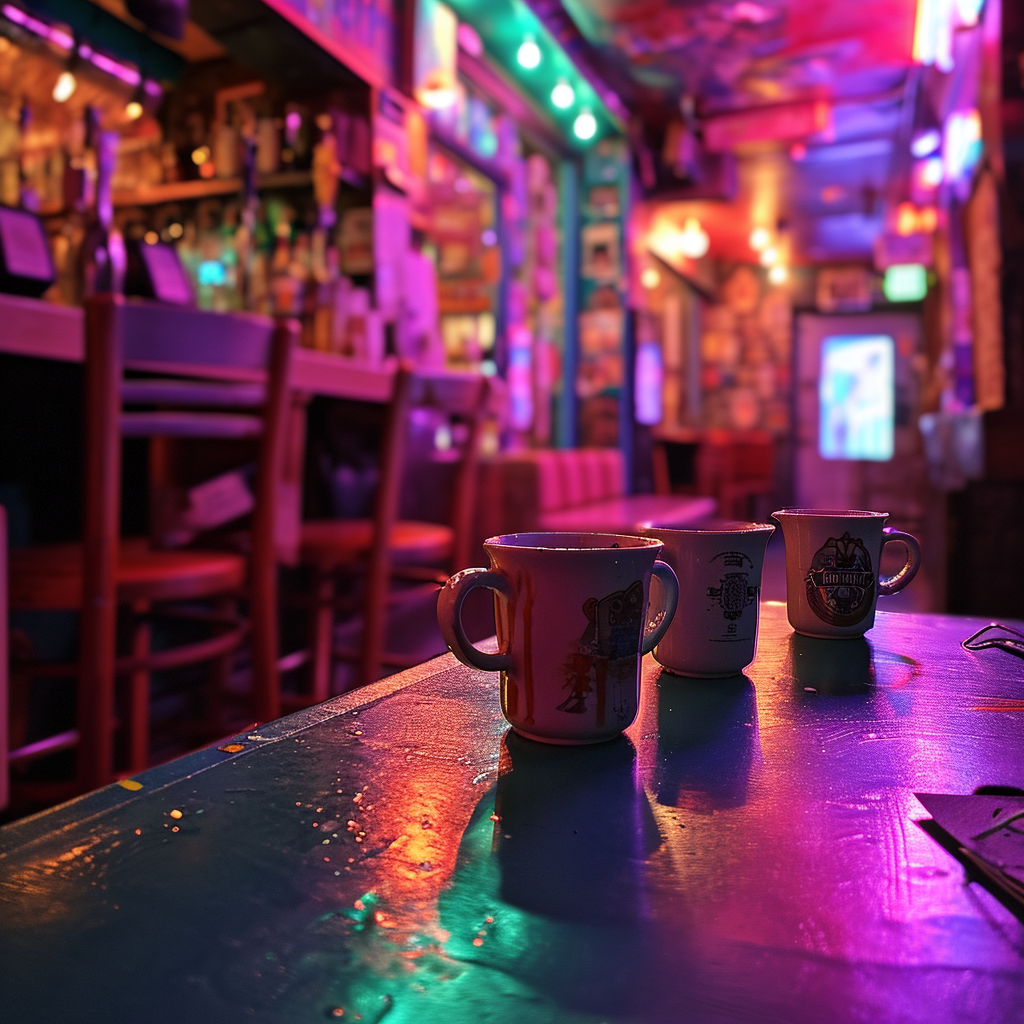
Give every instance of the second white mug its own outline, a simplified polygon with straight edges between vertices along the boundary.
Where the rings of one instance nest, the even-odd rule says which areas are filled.
[[[678,577],[680,596],[676,615],[654,652],[655,659],[673,674],[697,677],[726,677],[738,674],[753,661],[756,648],[759,600],[765,550],[774,525],[737,522],[701,529],[674,529],[651,526],[641,532],[663,542],[662,559],[672,567]]]

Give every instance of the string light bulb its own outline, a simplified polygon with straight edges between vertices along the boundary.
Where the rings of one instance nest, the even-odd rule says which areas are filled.
[[[683,255],[692,259],[698,259],[706,255],[710,246],[710,237],[696,218],[690,217],[684,222],[683,229],[678,239],[678,248]]]
[[[771,267],[768,273],[768,279],[774,285],[781,285],[787,282],[789,275],[787,267],[780,262]]]
[[[642,271],[640,279],[641,285],[646,289],[651,290],[657,288],[661,279],[658,270],[652,266],[648,266]]]
[[[60,74],[54,86],[52,93],[53,100],[58,103],[63,103],[70,99],[77,89],[77,79],[71,70],[65,69]]]
[[[576,118],[574,124],[574,132],[577,138],[585,141],[593,138],[597,130],[597,121],[593,114],[588,110],[584,110]]]
[[[756,252],[761,252],[769,246],[771,239],[770,233],[768,229],[764,227],[755,227],[751,232],[749,238],[749,244],[752,250]]]
[[[523,41],[518,50],[517,55],[518,62],[524,69],[531,70],[539,66],[541,59],[541,51],[535,40],[528,38]]]
[[[556,108],[561,109],[566,109],[572,106],[575,100],[575,92],[571,84],[563,79],[558,82],[553,88],[551,94],[551,101]]]
[[[768,246],[760,252],[760,261],[763,266],[769,267],[773,267],[779,263],[780,258],[780,254],[777,248],[773,246]]]

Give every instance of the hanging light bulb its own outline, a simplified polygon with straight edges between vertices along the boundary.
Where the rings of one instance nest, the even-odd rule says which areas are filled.
[[[138,120],[144,114],[144,101],[146,96],[142,80],[133,93],[131,98],[126,104],[124,112],[126,117],[132,121]]]
[[[777,248],[773,246],[768,246],[760,252],[760,261],[763,266],[772,267],[779,263],[780,258],[780,254]]]
[[[652,266],[648,266],[642,271],[640,279],[641,285],[646,289],[651,290],[658,287],[661,279],[658,270]]]
[[[593,114],[588,110],[584,110],[576,118],[574,124],[574,132],[577,137],[582,140],[589,140],[596,134],[597,128],[597,121]]]
[[[751,232],[749,238],[749,246],[756,252],[761,252],[769,246],[771,239],[770,231],[764,227],[755,227]]]
[[[77,88],[77,78],[71,70],[65,69],[60,74],[54,86],[52,93],[53,100],[58,103],[64,103],[73,95]]]
[[[533,38],[528,38],[523,41],[518,50],[517,55],[518,63],[525,69],[531,70],[537,67],[541,61],[541,52],[539,47]]]
[[[710,237],[703,229],[697,219],[691,217],[686,220],[678,240],[679,251],[685,256],[697,260],[707,254],[710,246]]]
[[[768,279],[774,285],[780,285],[785,284],[789,276],[787,267],[780,262],[771,267],[768,273]]]
[[[575,91],[570,83],[562,79],[553,88],[551,94],[551,101],[556,108],[565,109],[570,108],[575,100]]]

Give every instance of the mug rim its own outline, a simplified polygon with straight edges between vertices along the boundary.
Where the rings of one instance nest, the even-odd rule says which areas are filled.
[[[841,509],[826,509],[787,507],[776,511],[771,514],[772,519],[779,516],[800,516],[806,518],[846,518],[853,519],[862,518],[867,519],[888,518],[891,513],[871,510]]]
[[[721,525],[715,526],[697,526],[681,527],[663,526],[656,523],[645,523],[640,528],[643,535],[657,531],[663,534],[674,535],[713,536],[717,535],[756,534],[776,531],[777,525],[770,523],[765,523],[738,521],[733,522],[723,521]]]
[[[484,548],[493,547],[503,550],[536,551],[556,551],[573,553],[604,552],[626,550],[644,550],[663,546],[660,540],[635,534],[604,533],[581,531],[521,531],[521,532],[492,536],[483,542]],[[516,543],[519,538],[582,538],[598,538],[627,543],[614,545],[610,543],[603,546],[562,543]]]

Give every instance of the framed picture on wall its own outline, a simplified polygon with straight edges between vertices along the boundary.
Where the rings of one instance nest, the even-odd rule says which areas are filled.
[[[620,277],[621,268],[619,226],[615,223],[599,223],[586,226],[582,232],[582,277],[598,281],[615,281]]]

